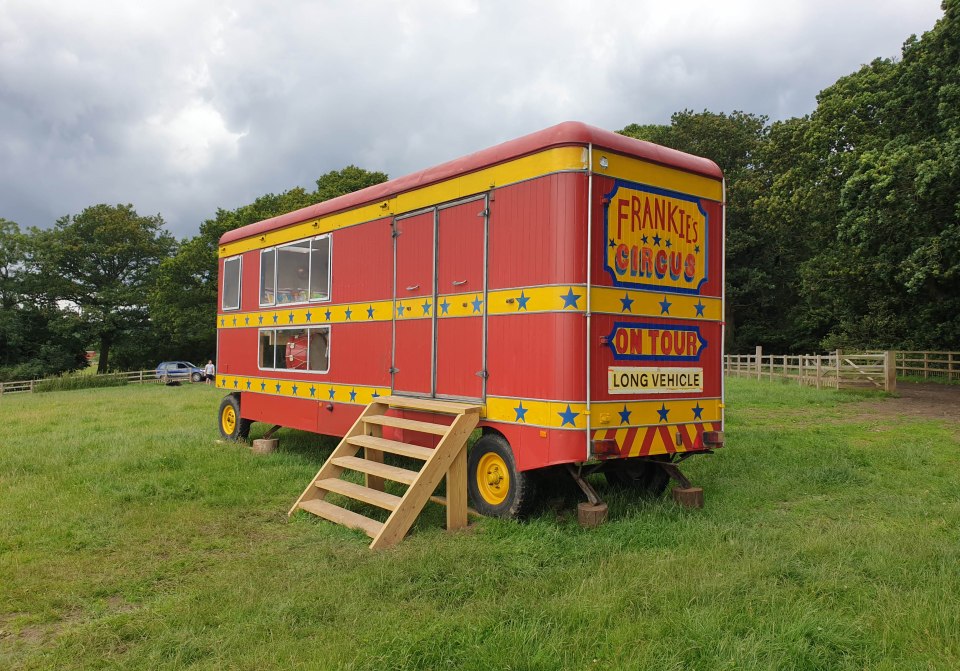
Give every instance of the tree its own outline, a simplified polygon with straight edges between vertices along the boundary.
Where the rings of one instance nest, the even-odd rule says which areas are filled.
[[[157,266],[176,250],[176,241],[164,228],[161,215],[139,216],[132,205],[110,205],[98,204],[87,208],[77,215],[60,217],[51,230],[31,229],[36,245],[34,262],[48,283],[47,294],[61,301],[69,301],[76,306],[99,343],[100,356],[98,372],[108,371],[111,348],[126,338],[135,339],[148,331],[148,294]]]

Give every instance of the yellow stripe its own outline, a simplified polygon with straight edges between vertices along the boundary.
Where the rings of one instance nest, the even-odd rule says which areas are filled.
[[[248,391],[276,396],[293,397],[326,402],[332,401],[340,403],[359,405],[366,405],[373,401],[375,392],[378,396],[386,396],[390,394],[390,388],[356,385],[334,384],[300,380],[281,380],[270,378],[217,374],[216,379],[217,386],[228,391]]]
[[[598,174],[663,188],[720,202],[723,196],[722,181],[674,169],[600,149],[593,149],[593,170]],[[600,162],[600,157],[607,157],[608,167],[603,169]]]
[[[485,300],[482,292],[441,296],[437,304],[430,296],[393,302],[389,300],[343,304],[322,303],[309,306],[288,307],[282,306],[249,312],[223,313],[217,317],[217,327],[225,329],[235,328],[296,326],[393,320],[395,315],[404,320],[431,318],[436,310],[439,318],[472,316],[555,312],[586,312],[585,287],[581,285],[544,286],[490,291]],[[659,316],[704,321],[719,321],[722,317],[722,304],[720,298],[680,295],[661,292],[594,287],[591,291],[593,312],[630,316]],[[669,304],[668,312],[664,312],[662,302],[666,299]],[[698,315],[697,305],[703,306],[702,316]]]
[[[257,236],[243,239],[220,246],[219,256],[224,257],[305,238],[382,218],[405,214],[437,204],[477,195],[494,188],[561,171],[586,170],[586,148],[573,146],[550,149],[463,175],[435,184],[396,195],[384,201],[309,220]]]

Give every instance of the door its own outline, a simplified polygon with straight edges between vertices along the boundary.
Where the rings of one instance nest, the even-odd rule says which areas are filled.
[[[435,291],[435,209],[426,212],[395,220],[395,255],[393,389],[396,393],[423,396],[433,396],[434,295]]]
[[[480,399],[484,397],[485,380],[486,280],[486,197],[439,208],[437,220],[437,286],[436,303],[437,309],[435,371],[435,396]]]

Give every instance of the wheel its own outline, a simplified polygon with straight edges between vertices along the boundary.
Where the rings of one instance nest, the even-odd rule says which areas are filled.
[[[231,441],[245,440],[248,436],[251,424],[251,420],[240,418],[240,400],[238,395],[234,394],[229,394],[220,402],[218,427],[221,435],[224,439]]]
[[[203,376],[202,375],[202,374],[198,372],[195,372],[191,374],[191,378],[192,382],[196,383],[201,381]]]
[[[657,497],[663,494],[667,487],[670,477],[663,469],[656,465],[656,459],[643,458],[616,459],[607,462],[604,474],[608,482],[611,486],[625,489],[636,490],[647,496]]]
[[[518,472],[512,450],[505,438],[495,433],[487,433],[478,440],[470,450],[468,457],[468,487],[470,498],[474,508],[483,515],[511,519],[521,517],[528,513],[535,496],[534,478],[530,472]]]

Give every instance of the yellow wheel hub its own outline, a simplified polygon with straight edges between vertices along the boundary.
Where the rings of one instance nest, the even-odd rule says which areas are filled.
[[[509,468],[501,456],[495,453],[487,453],[480,458],[477,468],[476,476],[479,493],[488,504],[499,505],[505,500],[509,492],[510,482]]]
[[[237,422],[236,412],[232,406],[228,406],[223,409],[221,419],[222,427],[225,434],[230,435],[234,432]]]

